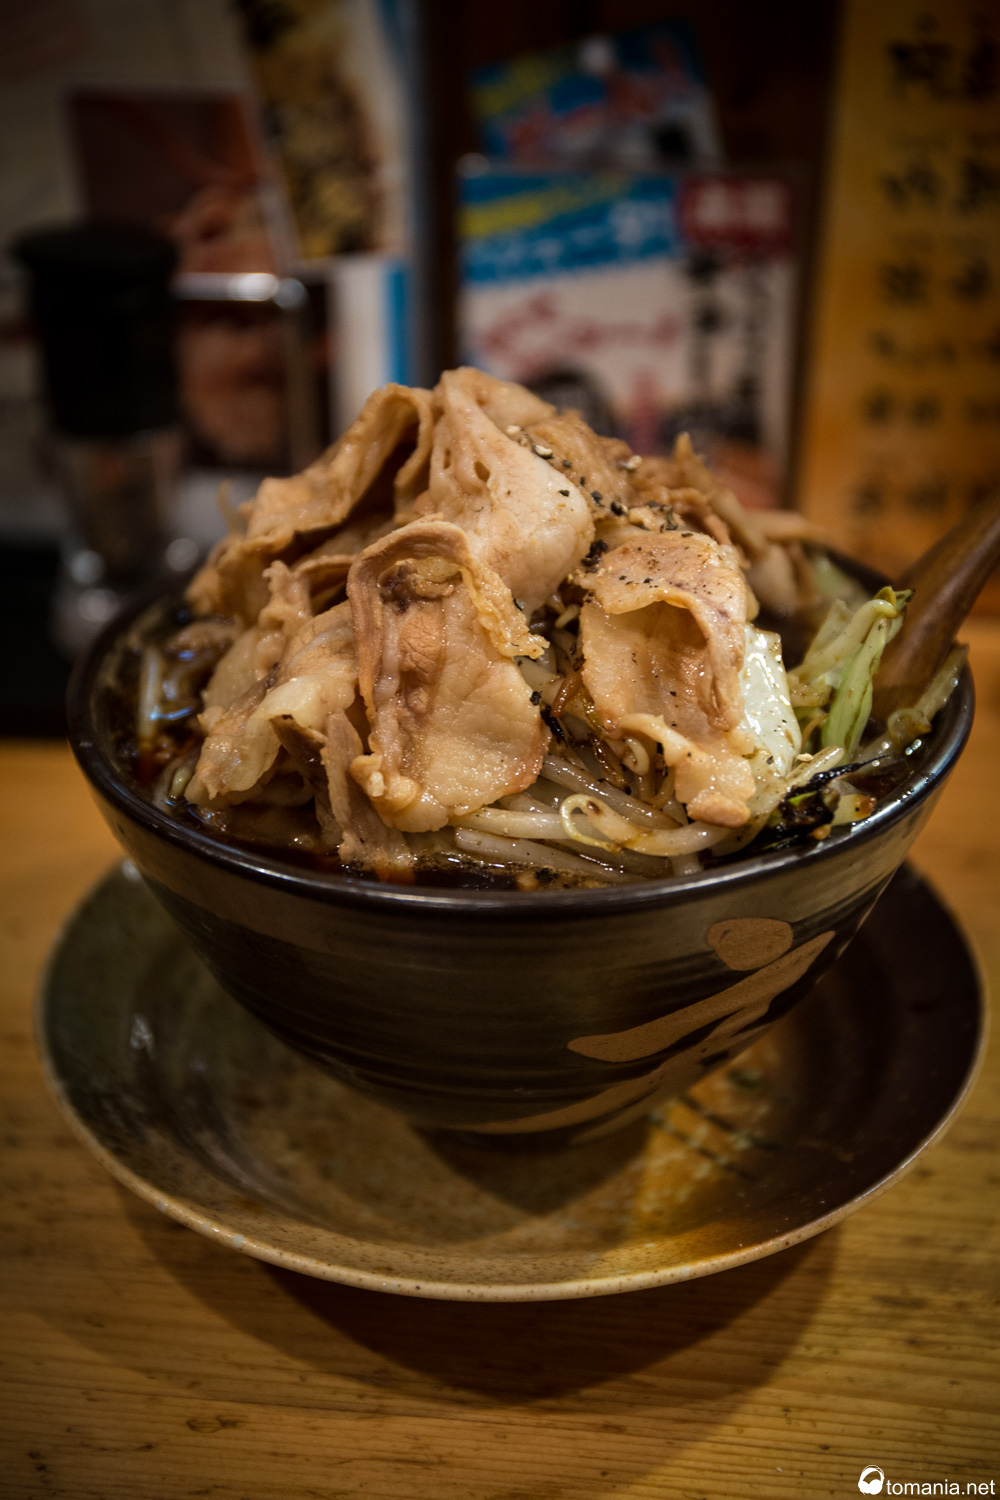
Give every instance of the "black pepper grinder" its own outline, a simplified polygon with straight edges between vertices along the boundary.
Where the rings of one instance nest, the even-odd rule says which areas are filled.
[[[30,233],[18,241],[13,252],[30,272],[31,311],[40,346],[52,427],[51,452],[68,500],[70,523],[54,607],[54,635],[62,649],[74,654],[114,612],[125,597],[162,570],[170,542],[169,513],[182,453],[174,346],[174,305],[169,287],[177,256],[171,244],[149,231],[130,225],[86,223]]]

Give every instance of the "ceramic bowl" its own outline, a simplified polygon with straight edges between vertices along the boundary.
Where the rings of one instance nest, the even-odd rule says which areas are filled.
[[[128,736],[127,684],[136,677],[137,644],[164,616],[162,602],[133,608],[107,628],[76,668],[69,695],[70,740],[105,817],[143,877],[222,985],[275,1033],[339,1079],[426,1127],[483,1133],[511,1141],[583,1139],[625,1124],[738,1053],[807,993],[848,944],[911,846],[967,738],[973,714],[973,687],[967,671],[904,783],[864,822],[804,847],[762,853],[696,876],[577,891],[489,891],[391,885],[303,868],[187,826],[153,804],[134,779],[123,749]]]

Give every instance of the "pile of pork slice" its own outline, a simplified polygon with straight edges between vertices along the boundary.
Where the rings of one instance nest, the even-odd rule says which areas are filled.
[[[436,830],[533,785],[552,742],[551,720],[518,663],[545,653],[549,643],[530,628],[534,612],[576,600],[579,624],[574,669],[592,707],[590,722],[613,743],[640,736],[674,770],[674,794],[690,819],[728,829],[746,824],[755,784],[750,760],[762,748],[745,720],[741,678],[749,623],[761,602],[780,614],[793,611],[800,596],[793,551],[766,536],[681,439],[672,458],[637,458],[622,441],[597,437],[575,412],[561,412],[525,389],[467,368],[445,373],[434,391],[389,384],[373,393],[353,427],[304,474],[266,481],[190,586],[195,614],[230,621],[235,638],[205,689],[200,723],[205,739],[186,797],[205,808],[222,809],[259,797],[278,766],[297,770],[312,791],[324,843],[346,862],[398,876],[413,862],[405,834]]]

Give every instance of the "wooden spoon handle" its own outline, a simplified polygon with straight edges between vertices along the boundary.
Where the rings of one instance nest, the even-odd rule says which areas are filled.
[[[897,587],[915,590],[901,630],[887,648],[874,683],[873,713],[884,721],[893,710],[914,704],[943,662],[964,619],[993,569],[1000,563],[1000,489],[980,503],[903,573]]]

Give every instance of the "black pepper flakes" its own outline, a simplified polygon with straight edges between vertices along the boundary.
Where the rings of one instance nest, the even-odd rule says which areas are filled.
[[[564,497],[569,497],[570,491],[565,489],[561,489],[557,492]]]
[[[531,692],[530,699],[531,704],[537,706],[541,701],[541,692],[538,690]]]
[[[620,501],[615,500],[611,502],[610,507],[612,513],[620,517],[624,517],[627,513],[626,508]]]
[[[596,538],[582,562],[583,568],[590,571],[597,567],[600,558],[608,549],[608,542]]]
[[[541,709],[541,717],[557,741],[561,742],[565,742],[565,732],[549,706],[543,705]]]
[[[591,491],[591,498],[596,502],[600,503],[603,499],[603,493],[596,490]]]

